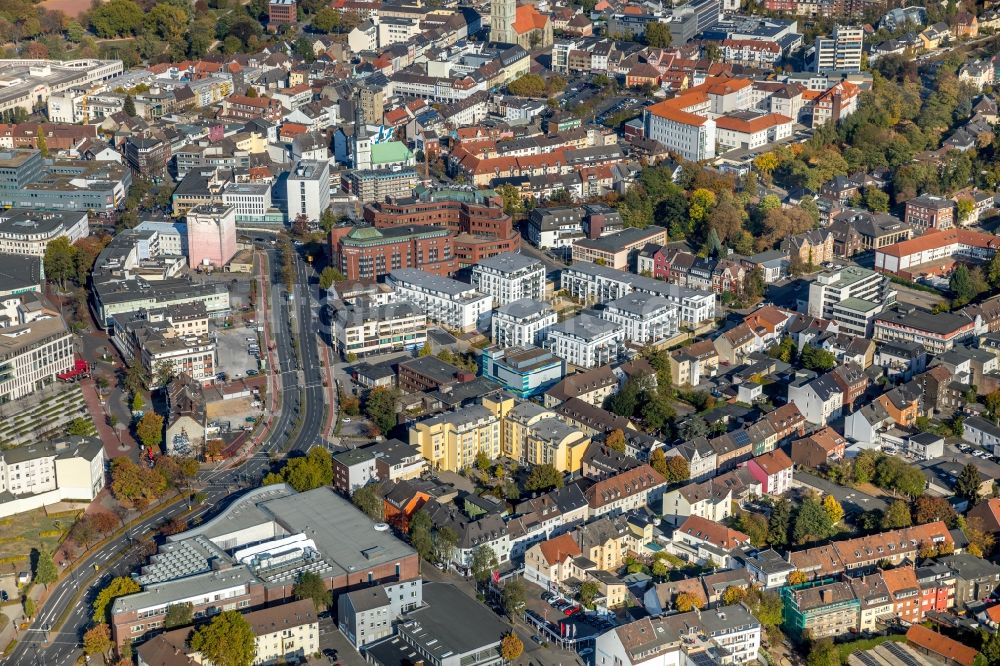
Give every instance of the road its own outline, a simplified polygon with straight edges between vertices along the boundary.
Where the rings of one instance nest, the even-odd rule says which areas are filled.
[[[189,520],[213,513],[228,504],[242,493],[243,489],[255,487],[270,467],[270,455],[274,452],[304,453],[316,442],[322,430],[325,406],[319,357],[315,342],[317,329],[316,306],[312,294],[315,277],[301,259],[297,260],[298,278],[291,304],[286,302],[278,257],[275,250],[268,250],[272,269],[270,309],[283,395],[280,412],[275,416],[271,428],[260,449],[239,466],[203,472],[199,478],[205,497],[203,505],[190,516]],[[85,556],[73,574],[56,584],[44,606],[40,608],[32,627],[18,635],[18,645],[4,662],[5,666],[71,666],[80,654],[83,634],[90,622],[90,601],[99,589],[116,575],[126,575],[143,556],[133,546],[134,540],[154,531],[164,522],[186,510],[188,504],[180,502],[146,518],[124,535]],[[103,572],[72,610],[57,634],[48,637],[45,628],[53,625],[79,588],[85,585],[95,571]],[[300,341],[303,363],[301,369],[294,352],[290,327],[292,319]],[[108,563],[124,551],[127,557],[108,570]],[[301,428],[296,430],[296,420],[301,420]]]

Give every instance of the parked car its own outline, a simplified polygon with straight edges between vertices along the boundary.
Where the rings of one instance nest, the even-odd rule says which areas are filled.
[[[581,607],[577,605],[573,605],[571,604],[563,610],[564,615],[571,616],[581,611]]]

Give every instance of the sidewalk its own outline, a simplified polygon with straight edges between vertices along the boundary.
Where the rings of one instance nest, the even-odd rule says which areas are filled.
[[[126,455],[137,449],[137,444],[132,436],[127,424],[120,423],[118,427],[113,428],[107,424],[105,413],[98,395],[95,383],[92,377],[79,381],[86,404],[105,449],[108,459]],[[121,443],[127,447],[123,450],[119,445],[119,432],[121,436]]]

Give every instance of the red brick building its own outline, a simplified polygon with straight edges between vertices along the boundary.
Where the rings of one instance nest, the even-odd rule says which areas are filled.
[[[348,280],[376,279],[396,269],[403,268],[417,268],[442,276],[448,276],[459,268],[455,246],[455,234],[444,228],[433,226],[403,226],[379,229],[374,227],[365,226],[361,227],[336,227],[330,231],[331,257]]]
[[[455,253],[459,267],[468,266],[501,253],[516,251],[520,248],[520,236],[514,228],[511,217],[504,212],[500,198],[496,196],[488,196],[481,192],[469,193],[460,191],[454,197],[450,194],[445,197],[430,193],[426,198],[391,198],[384,202],[366,205],[363,213],[365,221],[377,228],[386,229],[409,225],[429,225],[445,227],[455,235]]]
[[[275,28],[280,25],[293,24],[297,22],[297,4],[296,0],[270,0],[269,5],[269,26]]]
[[[948,229],[954,225],[954,202],[948,199],[931,195],[924,195],[907,201],[906,200],[904,222],[918,229],[934,228],[939,229]]]

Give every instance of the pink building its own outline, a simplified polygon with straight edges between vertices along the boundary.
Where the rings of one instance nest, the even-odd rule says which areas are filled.
[[[746,466],[752,477],[761,482],[762,492],[766,495],[780,495],[790,489],[792,480],[793,461],[780,449],[775,450],[752,459],[748,461]]]
[[[231,260],[237,251],[236,211],[234,206],[213,205],[203,204],[190,209],[187,216],[187,232],[189,264],[192,268],[199,266],[213,266],[220,269]]]

